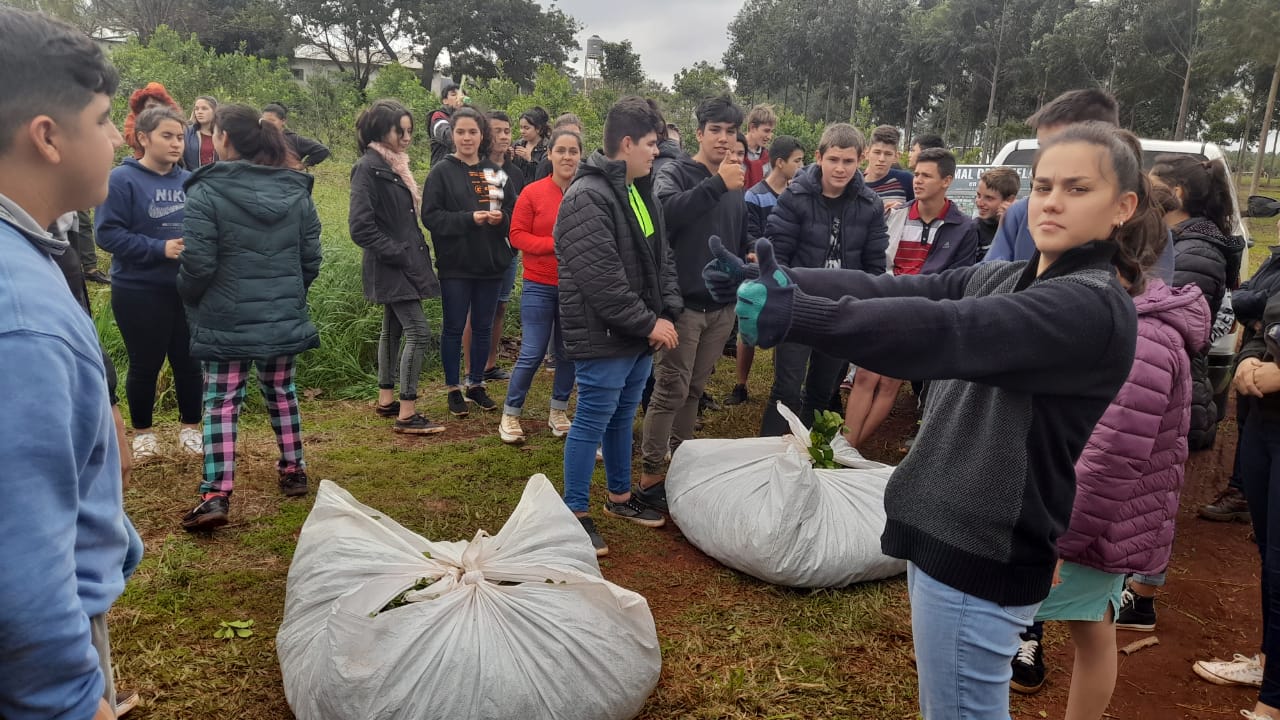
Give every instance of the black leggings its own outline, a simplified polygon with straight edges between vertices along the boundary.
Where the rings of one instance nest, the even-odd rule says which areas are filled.
[[[203,373],[199,362],[191,358],[189,333],[182,303],[175,288],[128,289],[113,285],[111,295],[112,309],[127,351],[129,361],[125,384],[125,393],[130,412],[131,425],[138,430],[152,427],[157,381],[167,356],[171,367],[181,423],[199,424],[202,414]]]

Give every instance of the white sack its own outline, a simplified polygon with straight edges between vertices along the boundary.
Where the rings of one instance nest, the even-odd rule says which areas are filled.
[[[866,460],[839,435],[832,443],[836,461],[848,469],[814,469],[808,452],[809,432],[783,403],[777,407],[792,428],[792,436],[725,440],[690,440],[681,444],[672,459],[665,482],[670,511],[681,532],[700,550],[731,568],[778,585],[808,588],[841,587],[852,583],[885,578],[905,572],[906,562],[881,554],[880,538],[886,523],[883,494],[894,467]]]
[[[287,699],[298,720],[627,720],[637,715],[658,681],[661,659],[654,621],[645,598],[604,580],[586,532],[542,474],[531,477],[516,509],[496,537],[481,531],[469,542],[430,542],[361,503],[333,482],[322,481],[314,507],[302,529],[288,577],[285,613],[276,641]],[[405,597],[412,604],[382,612],[384,605],[424,577],[440,580]]]

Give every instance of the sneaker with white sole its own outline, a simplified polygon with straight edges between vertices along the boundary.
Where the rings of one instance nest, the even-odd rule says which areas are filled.
[[[204,448],[203,444],[202,431],[196,428],[184,427],[179,431],[179,446],[184,452],[194,455],[203,455]]]
[[[142,433],[136,434],[132,442],[132,446],[133,460],[135,464],[145,462],[156,458],[158,454],[158,443],[155,434],[151,432]]]
[[[548,419],[548,426],[555,438],[565,438],[571,429],[572,422],[564,410],[554,409],[550,409]]]
[[[519,416],[504,413],[501,418],[498,430],[500,438],[503,443],[514,445],[522,444],[525,440],[525,435],[520,423]]]
[[[1218,685],[1241,685],[1261,688],[1263,680],[1263,666],[1258,655],[1249,657],[1236,653],[1233,660],[1227,661],[1214,660],[1210,661],[1198,661],[1193,664],[1193,669],[1195,673],[1205,680]]]
[[[633,494],[629,499],[623,502],[614,502],[606,499],[604,506],[604,514],[613,517],[629,521],[647,527],[656,528],[664,526],[665,518],[661,513],[641,503]]]

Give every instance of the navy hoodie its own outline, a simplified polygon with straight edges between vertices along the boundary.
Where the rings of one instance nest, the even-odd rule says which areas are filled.
[[[97,245],[112,254],[111,280],[113,286],[130,289],[175,288],[179,262],[165,257],[165,244],[168,239],[182,238],[186,195],[182,185],[191,172],[176,166],[167,174],[161,175],[145,167],[135,158],[127,158],[111,173],[107,200],[94,212]]]

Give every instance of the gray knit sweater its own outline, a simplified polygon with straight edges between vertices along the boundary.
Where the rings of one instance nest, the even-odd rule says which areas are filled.
[[[933,275],[894,277],[839,270],[789,270],[798,286],[787,340],[819,346],[876,373],[933,381],[918,439],[893,475],[884,498],[888,519],[882,542],[884,553],[911,561],[930,576],[961,591],[1007,606],[1039,602],[1048,594],[1056,557],[1056,541],[1068,525],[1075,492],[1074,464],[1098,420],[1127,377],[1134,355],[1137,322],[1133,302],[1116,280],[1110,244],[1092,243],[1067,253],[1037,278],[1037,262],[995,262]]]

